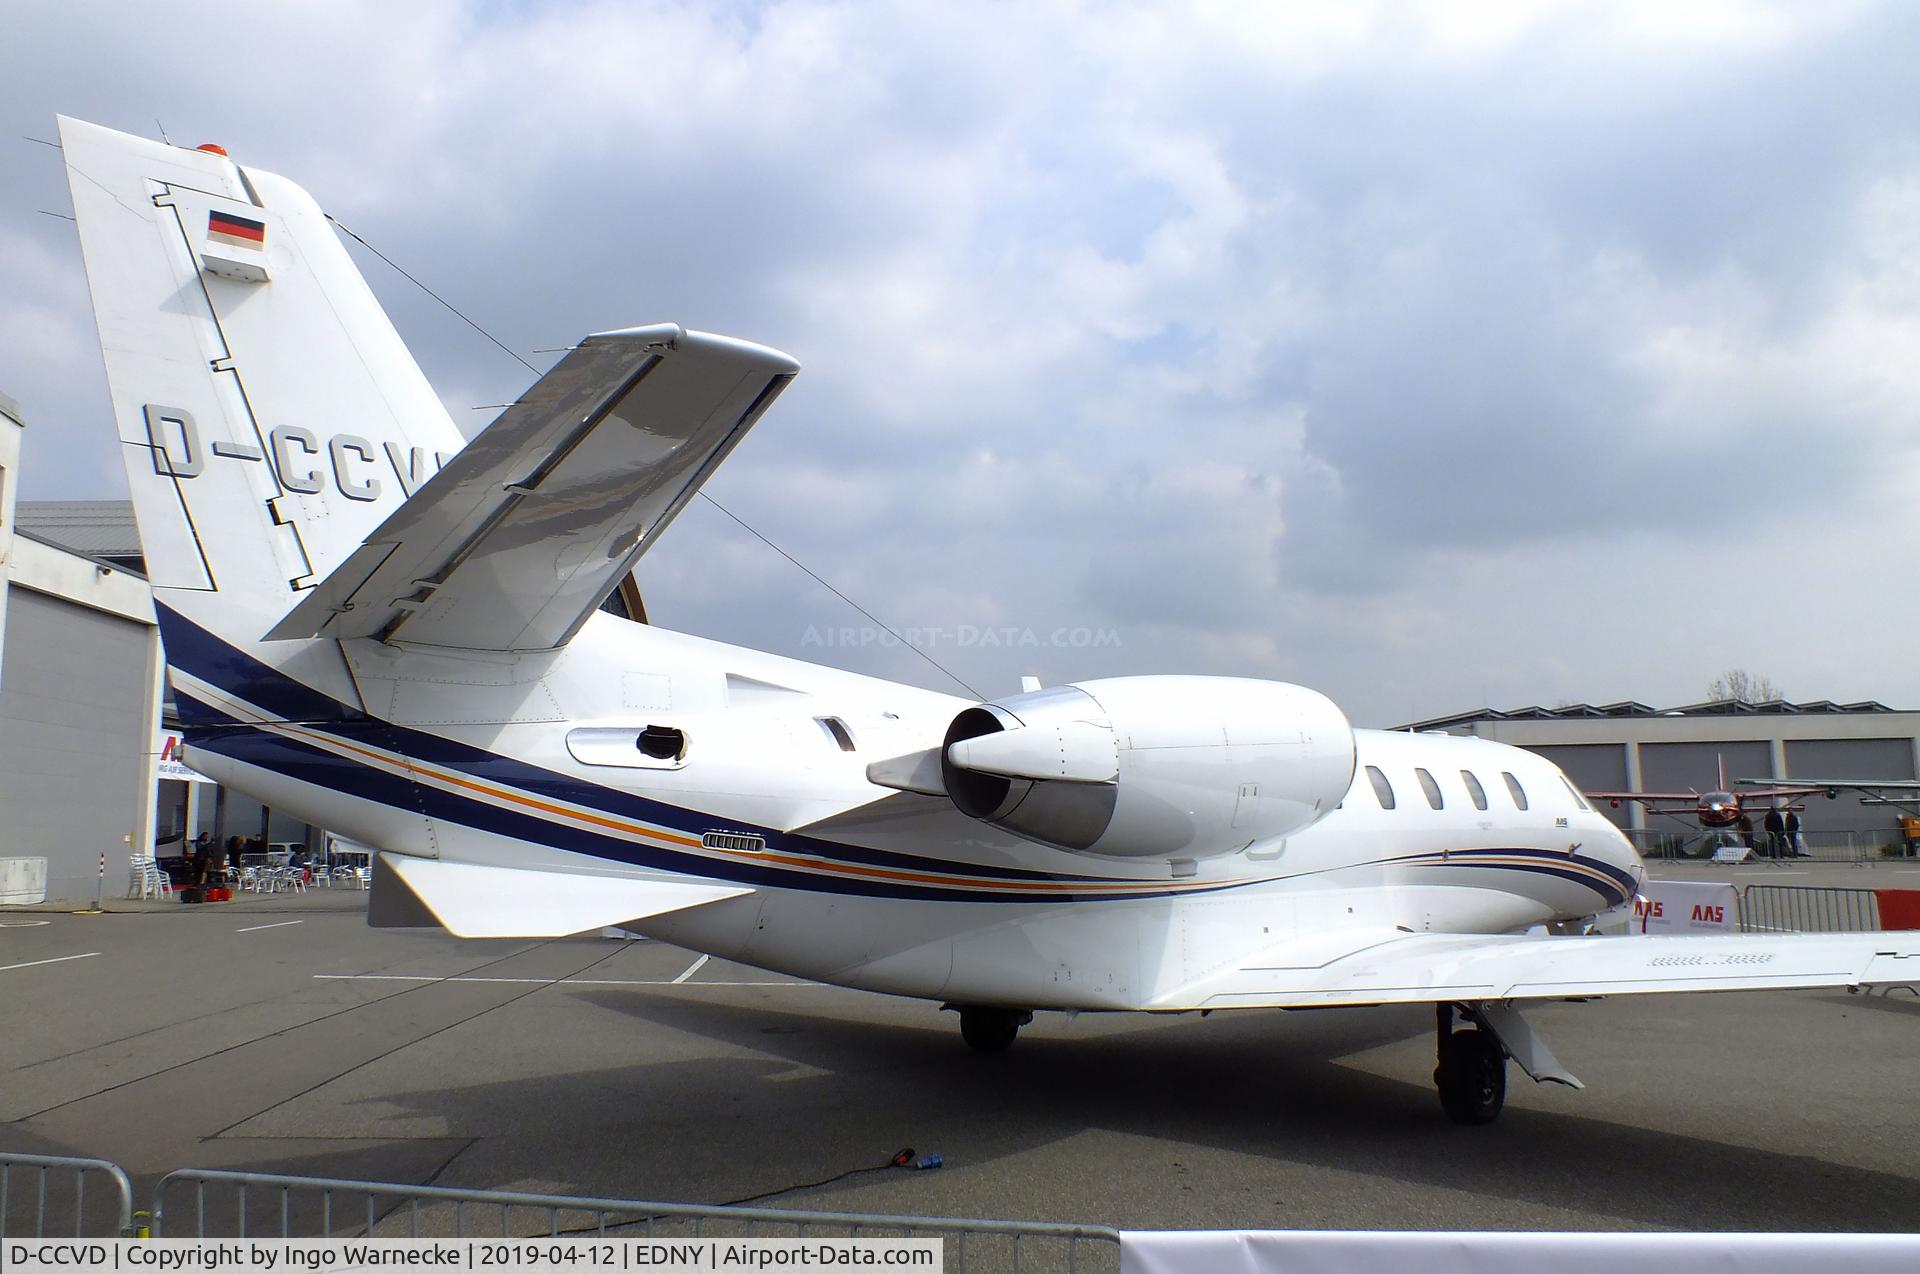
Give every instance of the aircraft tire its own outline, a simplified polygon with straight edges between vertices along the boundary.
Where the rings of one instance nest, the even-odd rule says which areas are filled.
[[[1503,1109],[1506,1087],[1507,1061],[1504,1050],[1491,1032],[1474,1028],[1447,1033],[1441,1037],[1435,1079],[1441,1104],[1450,1120],[1458,1124],[1476,1126],[1493,1122]]]
[[[1016,1040],[1021,1024],[1030,1019],[1030,1015],[1010,1010],[985,1007],[964,1007],[959,1010],[961,1032],[964,1042],[974,1051],[984,1053],[997,1053],[1006,1051]]]

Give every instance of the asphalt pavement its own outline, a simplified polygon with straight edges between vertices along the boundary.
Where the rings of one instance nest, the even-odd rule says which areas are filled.
[[[46,910],[0,913],[0,1150],[102,1156],[130,1169],[142,1198],[163,1171],[190,1166],[700,1202],[758,1199],[775,1206],[1095,1222],[1131,1227],[1486,1228],[1908,1231],[1920,1226],[1920,999],[1825,992],[1643,997],[1539,1006],[1529,1017],[1587,1090],[1533,1084],[1515,1070],[1503,1119],[1480,1130],[1448,1124],[1432,1091],[1432,1012],[1420,1007],[1180,1016],[1044,1014],[1004,1056],[971,1055],[936,1005],[806,984],[643,940],[461,941],[436,932],[367,929],[362,893],[319,891],[198,907],[150,903],[95,917]],[[907,1146],[944,1157],[940,1171],[870,1171]],[[1920,878],[1841,867],[1842,883],[1920,886]]]

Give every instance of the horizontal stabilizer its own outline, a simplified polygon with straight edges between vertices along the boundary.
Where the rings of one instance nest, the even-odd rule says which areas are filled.
[[[581,875],[451,862],[382,853],[376,890],[402,884],[442,927],[462,938],[532,938],[559,937],[702,905],[753,892],[746,888],[652,878]]]
[[[590,335],[429,479],[267,634],[268,639],[371,637],[475,650],[534,651],[564,645],[652,544],[799,370],[787,355],[742,341],[665,325]]]

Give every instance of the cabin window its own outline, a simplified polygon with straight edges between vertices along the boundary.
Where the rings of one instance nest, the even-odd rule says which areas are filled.
[[[1524,811],[1529,809],[1528,798],[1518,779],[1510,772],[1502,772],[1502,777],[1514,803],[1517,809]]]
[[[1415,773],[1428,802],[1433,809],[1438,810],[1444,808],[1444,800],[1437,782],[1428,770],[1416,767]]]
[[[677,728],[664,726],[648,725],[636,737],[636,747],[644,756],[661,761],[671,761],[683,759],[686,751],[686,740],[684,732]]]
[[[1591,809],[1578,790],[1563,773],[1561,779],[1578,808],[1584,811]]]
[[[839,717],[830,716],[815,718],[816,722],[841,751],[850,753],[856,750],[854,741],[846,724]]]
[[[1485,791],[1482,785],[1475,775],[1469,771],[1461,770],[1460,775],[1471,799],[1476,809],[1484,811],[1488,809],[1488,803]]]
[[[1368,777],[1381,807],[1386,810],[1393,810],[1396,805],[1395,795],[1389,782],[1379,767],[1368,765],[1366,769]]]

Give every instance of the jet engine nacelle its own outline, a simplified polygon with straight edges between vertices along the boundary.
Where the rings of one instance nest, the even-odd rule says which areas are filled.
[[[964,710],[950,723],[939,760],[946,793],[963,813],[1057,848],[1106,856],[1194,859],[1230,854],[1296,832],[1331,811],[1346,795],[1357,763],[1352,727],[1327,697],[1298,685],[1246,679],[1191,676],[1145,676],[1097,680],[1024,693]]]

